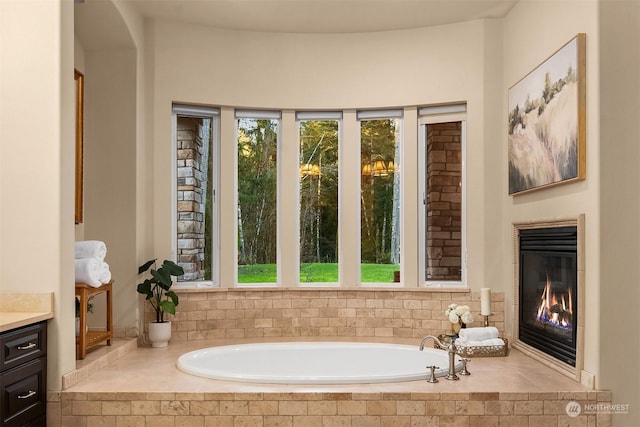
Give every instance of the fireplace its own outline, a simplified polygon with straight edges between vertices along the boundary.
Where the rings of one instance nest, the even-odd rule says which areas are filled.
[[[518,339],[522,342],[572,367],[576,366],[577,331],[578,319],[578,270],[577,255],[578,235],[576,226],[521,229],[519,235],[519,273]]]

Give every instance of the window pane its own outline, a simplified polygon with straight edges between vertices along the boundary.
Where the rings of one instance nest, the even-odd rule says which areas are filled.
[[[209,118],[204,118],[177,116],[177,221],[177,263],[183,267],[185,274],[176,279],[180,281],[211,280],[212,274],[211,268],[212,262],[212,212],[213,142],[213,120]]]
[[[300,122],[300,264],[299,279],[300,283],[317,282],[338,282],[338,141],[338,120],[310,120]]]
[[[460,281],[462,272],[461,253],[462,195],[462,151],[461,122],[427,125],[426,133],[427,143],[426,168],[426,259],[425,274],[426,280]]]
[[[278,120],[241,118],[237,120],[238,172],[238,204],[237,208],[238,222],[238,283],[268,283],[277,282],[277,270],[276,265],[277,243],[277,150]]]
[[[399,166],[400,132],[401,119],[382,119],[378,120],[361,120],[361,282],[381,283],[394,281],[394,271],[399,270],[400,256],[400,175],[398,171]]]

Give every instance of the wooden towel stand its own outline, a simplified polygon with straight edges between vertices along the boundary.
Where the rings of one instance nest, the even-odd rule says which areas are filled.
[[[75,294],[80,300],[80,314],[79,336],[76,337],[76,359],[85,359],[87,350],[106,340],[108,346],[111,346],[113,335],[112,304],[112,289],[113,279],[110,282],[97,288],[88,285],[83,283],[75,283]],[[106,331],[87,331],[87,305],[89,297],[99,294],[106,291],[106,310],[107,314],[106,325]]]

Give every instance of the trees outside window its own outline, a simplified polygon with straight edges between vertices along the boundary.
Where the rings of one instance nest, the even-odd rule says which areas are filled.
[[[300,184],[299,188],[300,206],[300,260],[299,281],[303,283],[324,282],[338,282],[338,186],[339,120],[303,120],[299,122],[300,135]]]
[[[235,115],[216,109],[175,104],[173,108],[174,203],[173,246],[176,261],[186,272],[180,279],[181,286],[214,286],[223,278],[226,286],[242,284],[294,285],[296,280],[301,285],[326,284],[340,286],[342,277],[352,286],[390,283],[396,281],[401,261],[401,235],[418,236],[417,245],[405,248],[405,262],[418,261],[418,286],[464,286],[466,282],[465,261],[465,201],[466,105],[419,107],[417,118],[402,118],[407,110],[319,113],[235,110]],[[416,150],[418,164],[408,164],[408,170],[417,167],[418,178],[404,187],[400,162],[403,143],[409,152]],[[401,225],[403,197],[413,197],[413,187],[420,201],[418,223]],[[218,233],[220,213],[236,218],[237,227]],[[409,126],[417,126],[419,138],[403,142],[405,120],[412,120]],[[360,182],[341,181],[340,175],[359,174]],[[236,200],[233,204],[218,206],[218,188],[222,189],[222,200]],[[234,162],[220,163],[221,146]],[[218,248],[228,251],[235,246],[234,257],[221,256]],[[221,144],[221,132],[231,142],[230,147]],[[352,140],[342,141],[343,131]],[[340,160],[341,153],[348,153],[348,157]],[[286,156],[287,164],[282,164],[282,154]],[[352,145],[359,135],[359,145]]]
[[[266,118],[249,118],[237,115],[236,131],[237,135],[237,201],[238,283],[277,283],[277,199],[278,119]]]
[[[400,256],[400,181],[399,167],[402,119],[398,118],[378,118],[360,121],[361,170],[361,198],[360,202],[361,224],[361,283],[378,282],[386,283],[394,281],[394,271],[399,270]]]

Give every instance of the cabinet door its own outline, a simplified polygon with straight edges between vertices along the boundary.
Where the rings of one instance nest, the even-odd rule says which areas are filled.
[[[6,370],[33,359],[41,357],[46,354],[46,321],[36,324],[17,329],[4,333],[0,337],[0,371],[4,372]]]
[[[45,414],[46,408],[46,358],[44,357],[26,363],[20,366],[4,372],[0,375],[0,389],[2,394],[0,398],[0,406],[2,417],[0,421],[2,426],[24,426],[30,421]]]

